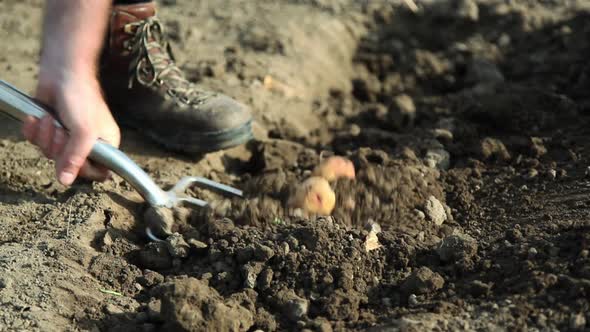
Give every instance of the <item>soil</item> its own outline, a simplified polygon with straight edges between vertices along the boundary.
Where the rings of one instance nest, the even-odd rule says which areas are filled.
[[[260,1],[219,0],[215,1],[166,0],[159,5],[177,61],[191,79],[208,88],[223,92],[251,106],[256,118],[256,140],[244,146],[200,157],[169,153],[131,129],[124,128],[122,148],[164,188],[186,175],[204,176],[245,190],[245,199],[230,199],[196,188],[188,193],[211,202],[209,210],[174,210],[173,234],[161,241],[151,241],[145,233],[145,206],[140,196],[118,176],[106,183],[79,182],[67,189],[55,180],[53,165],[20,136],[18,123],[1,121],[0,170],[0,331],[283,331],[362,331],[545,331],[590,329],[590,178],[590,61],[590,5],[589,1],[475,0],[416,1],[419,10],[412,12],[406,1],[294,0]],[[42,9],[41,0],[0,0],[1,78],[30,93],[35,90]],[[356,179],[333,182],[338,204],[330,217],[300,214],[286,204],[295,186],[309,176],[321,158],[330,153],[349,157],[356,167]]]

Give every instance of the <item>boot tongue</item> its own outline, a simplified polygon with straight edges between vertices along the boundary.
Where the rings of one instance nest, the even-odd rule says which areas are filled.
[[[109,64],[121,70],[126,70],[129,64],[130,58],[130,54],[124,43],[132,37],[126,30],[126,26],[132,23],[141,21],[156,15],[156,7],[154,2],[148,2],[144,3],[127,5],[117,5],[113,6],[112,13],[109,24],[108,57]]]
[[[142,20],[156,15],[156,7],[154,2],[148,2],[144,3],[127,5],[116,5],[112,8],[114,13],[120,13],[129,15],[136,18],[136,20]]]

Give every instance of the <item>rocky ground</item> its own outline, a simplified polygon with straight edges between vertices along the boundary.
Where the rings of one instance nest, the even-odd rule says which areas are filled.
[[[590,103],[590,5],[587,1],[479,0],[418,1],[415,12],[406,1],[307,0],[303,1],[176,0],[160,2],[160,12],[179,63],[191,79],[249,104],[255,112],[257,139],[246,146],[204,156],[187,156],[169,153],[132,130],[124,129],[122,148],[165,188],[185,175],[205,176],[244,189],[246,198],[231,200],[196,188],[189,193],[212,202],[213,210],[177,210],[176,234],[159,243],[145,237],[144,203],[120,177],[104,184],[81,182],[67,189],[55,181],[53,165],[20,137],[18,125],[6,119],[1,123],[0,164],[0,331],[158,331],[162,330],[215,331],[297,330],[320,331],[366,330],[371,331],[522,331],[587,330],[590,307],[590,149],[588,128]],[[42,0],[1,0],[0,5],[0,36],[4,46],[0,52],[0,77],[28,92],[34,92]],[[285,205],[292,187],[307,177],[328,152],[348,157],[356,167],[356,179],[333,182],[338,202],[332,216],[294,216]]]

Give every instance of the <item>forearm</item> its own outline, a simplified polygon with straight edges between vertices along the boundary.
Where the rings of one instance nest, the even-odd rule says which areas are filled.
[[[80,75],[96,75],[96,65],[105,36],[111,0],[46,0],[41,58],[41,71],[49,71],[54,75],[67,75],[73,73]]]

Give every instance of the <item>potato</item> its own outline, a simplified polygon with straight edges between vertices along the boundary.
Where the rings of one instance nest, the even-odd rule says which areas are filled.
[[[315,169],[313,173],[316,176],[322,177],[328,181],[331,182],[343,177],[345,178],[354,179],[355,177],[355,169],[353,164],[350,160],[343,157],[337,156],[332,156],[322,160],[318,166]]]
[[[309,178],[296,187],[294,194],[290,200],[290,205],[295,208],[300,208],[306,212],[311,214],[326,215],[330,215],[335,206],[336,198],[335,193],[325,178],[315,176]]]

